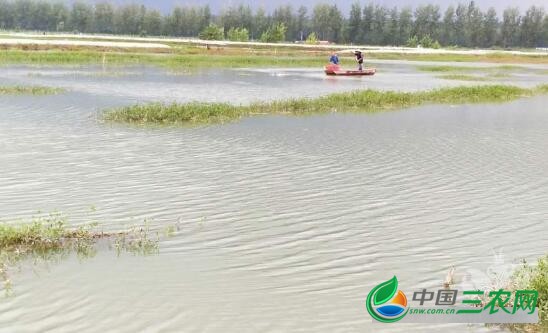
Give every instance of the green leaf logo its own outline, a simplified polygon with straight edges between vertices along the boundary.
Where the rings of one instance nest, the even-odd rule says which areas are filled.
[[[378,306],[386,303],[393,298],[397,291],[398,283],[396,276],[392,277],[394,278],[382,283],[373,289],[372,292],[374,293],[373,302],[373,306]]]
[[[398,281],[395,275],[393,278],[378,285],[374,288],[371,291],[368,295],[366,303],[366,307],[370,315],[376,320],[385,323],[392,323],[401,320],[408,312],[406,295],[398,289]]]

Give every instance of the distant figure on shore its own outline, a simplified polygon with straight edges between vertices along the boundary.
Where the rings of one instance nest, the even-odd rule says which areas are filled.
[[[339,58],[336,52],[333,52],[331,56],[329,61],[331,65],[332,64],[335,65],[339,65]]]
[[[358,64],[358,69],[359,71],[363,71],[363,65],[364,57],[361,51],[357,50],[354,53],[356,57],[356,60]]]

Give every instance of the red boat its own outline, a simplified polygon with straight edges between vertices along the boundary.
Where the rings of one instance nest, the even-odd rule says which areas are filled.
[[[337,65],[330,64],[330,65],[325,66],[325,71],[326,75],[335,76],[362,76],[373,75],[377,72],[375,68],[365,68],[361,71],[357,70],[343,70]]]

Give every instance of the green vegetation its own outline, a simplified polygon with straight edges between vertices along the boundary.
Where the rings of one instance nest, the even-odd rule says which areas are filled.
[[[420,45],[421,47],[426,48],[430,48],[437,49],[442,48],[440,44],[437,40],[433,40],[429,35],[426,35],[419,41],[417,36],[414,36],[407,41],[406,46],[411,47],[416,47]]]
[[[485,54],[481,55],[463,54],[429,54],[407,53],[366,53],[366,58],[375,59],[398,60],[421,61],[468,62],[499,63],[503,64],[506,63],[521,63],[525,64],[529,63],[534,64],[548,64],[548,57],[539,55],[527,55],[523,54],[517,55],[499,52]]]
[[[449,72],[469,72],[473,71],[478,72],[484,72],[494,74],[492,72],[503,73],[523,71],[527,69],[519,66],[508,65],[504,65],[493,67],[478,67],[456,66],[442,65],[440,66],[416,66],[419,70],[427,72],[442,72],[446,73]]]
[[[488,81],[488,79],[484,77],[462,74],[449,74],[445,75],[441,75],[437,77],[448,80],[468,81]]]
[[[64,92],[65,90],[60,88],[56,88],[37,86],[0,86],[0,95],[47,95],[58,94]]]
[[[417,67],[420,71],[431,72],[436,72],[434,73],[443,72],[443,73],[450,72],[461,72],[476,71],[480,71],[483,69],[480,67],[474,67],[456,66],[442,65],[440,66],[417,66]]]
[[[512,330],[513,331],[543,332],[548,329],[548,254],[539,259],[536,265],[531,265],[525,262],[514,272],[509,288],[512,290],[534,290],[538,291],[539,295],[538,303],[539,315],[541,321],[540,325],[525,325],[530,327],[523,327],[524,325],[513,325]]]
[[[0,64],[56,65],[71,65],[90,64],[113,65],[137,65],[141,64],[154,65],[174,69],[184,70],[202,68],[235,68],[258,67],[322,67],[326,61],[326,56],[317,56],[304,54],[293,56],[281,53],[277,56],[273,55],[236,54],[218,52],[204,53],[200,51],[196,54],[192,53],[178,54],[114,53],[108,53],[90,50],[82,51],[35,51],[7,50],[0,52]]]
[[[245,42],[249,41],[249,31],[245,28],[230,28],[228,32],[227,31],[227,36],[228,40],[238,42]]]
[[[511,65],[505,65],[494,67],[477,67],[455,66],[442,66],[418,66],[417,68],[422,71],[436,73],[449,73],[437,77],[450,80],[471,81],[491,81],[503,78],[507,78],[511,76],[512,73],[529,70],[527,68]],[[463,74],[470,72],[476,72],[478,75]]]
[[[494,102],[502,102],[541,93],[548,93],[548,84],[534,89],[524,89],[512,86],[490,85],[487,86],[448,88],[423,92],[408,93],[402,92],[384,92],[369,90],[335,94],[313,99],[293,99],[289,100],[259,103],[245,106],[240,106],[218,103],[206,103],[168,104],[158,103],[129,106],[105,111],[103,118],[108,121],[135,123],[149,123],[172,124],[223,122],[257,114],[299,114],[329,112],[372,112],[398,109],[430,103],[448,104]]]
[[[41,262],[54,262],[67,257],[74,253],[81,259],[93,257],[97,251],[97,244],[102,241],[114,243],[113,247],[120,256],[123,251],[137,255],[147,255],[156,254],[159,250],[159,232],[153,232],[145,222],[145,227],[134,227],[126,231],[108,232],[97,230],[97,223],[78,227],[70,227],[66,217],[58,213],[36,217],[29,221],[21,221],[17,223],[0,223],[0,278],[3,282],[5,292],[9,294],[12,286],[10,275],[11,268],[17,267],[25,260],[32,259],[34,263]]]
[[[306,44],[311,45],[315,45],[319,43],[317,36],[317,35],[313,32],[309,34],[305,42]]]
[[[224,38],[224,29],[212,23],[205,28],[200,32],[199,37],[200,39],[209,40],[223,40]]]
[[[493,8],[481,9],[475,2],[465,1],[455,6],[451,5],[443,9],[434,4],[423,4],[414,8],[408,7],[398,8],[381,5],[370,2],[364,5],[357,2],[352,5],[349,13],[342,12],[336,4],[319,3],[312,7],[280,5],[268,12],[259,7],[255,10],[244,4],[227,6],[217,13],[213,13],[208,5],[200,6],[176,6],[168,13],[164,14],[155,9],[145,7],[135,3],[116,6],[117,1],[103,1],[95,4],[77,0],[68,5],[62,2],[52,2],[40,0],[0,0],[0,28],[14,30],[95,33],[111,34],[166,36],[196,36],[211,24],[216,24],[227,32],[232,28],[246,28],[251,36],[259,37],[271,29],[272,22],[282,24],[287,28],[286,39],[292,41],[301,39],[301,32],[308,34],[314,31],[319,39],[340,43],[344,42],[361,45],[404,45],[407,41],[416,37],[415,45],[421,44],[425,47],[437,47],[436,41],[445,46],[476,47],[488,48],[497,47],[531,47],[548,45],[547,17],[542,6],[532,6],[522,13],[518,7],[510,7],[499,13]]]
[[[272,43],[281,42],[286,40],[286,36],[287,28],[284,23],[278,23],[274,25],[273,25],[268,29],[264,32],[262,34],[260,40],[262,42],[268,43]]]

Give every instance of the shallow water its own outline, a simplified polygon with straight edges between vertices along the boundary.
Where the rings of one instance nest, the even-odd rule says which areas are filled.
[[[372,325],[364,305],[368,291],[377,284],[397,274],[402,290],[439,287],[449,267],[456,266],[459,287],[483,283],[490,273],[507,274],[521,258],[536,259],[548,249],[548,114],[545,109],[548,97],[537,97],[500,105],[430,106],[377,114],[335,114],[301,117],[270,116],[249,118],[229,124],[195,128],[139,128],[97,123],[97,111],[105,107],[149,100],[210,100],[239,102],[304,95],[309,96],[363,87],[414,90],[461,83],[434,79],[431,73],[419,73],[410,65],[384,63],[386,73],[373,78],[330,80],[310,70],[255,70],[175,75],[149,68],[130,68],[113,77],[92,68],[75,69],[14,67],[0,69],[2,82],[54,85],[72,88],[69,93],[44,97],[0,96],[0,215],[4,220],[56,209],[67,213],[75,224],[97,219],[107,228],[115,229],[149,218],[155,226],[178,224],[176,236],[161,241],[161,254],[149,257],[119,256],[103,249],[95,258],[83,261],[74,258],[26,269],[13,276],[15,296],[0,299],[0,332],[137,332],[440,332],[487,332],[483,326],[447,325],[432,326]],[[523,85],[535,85],[541,75],[524,75]],[[397,82],[390,80],[399,73],[408,73]]]

